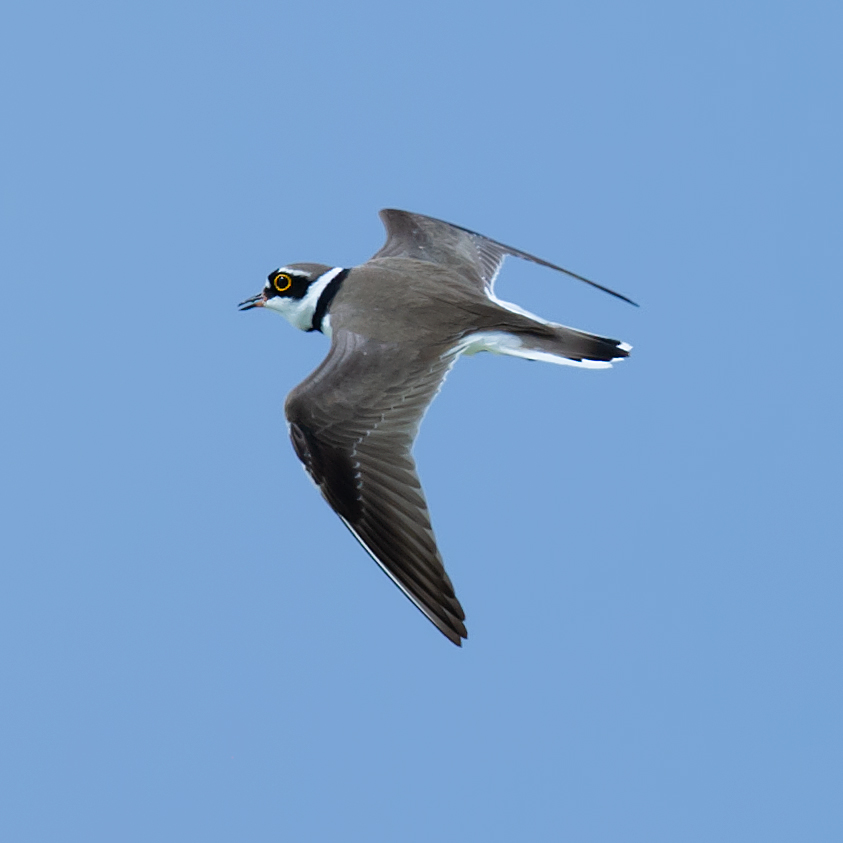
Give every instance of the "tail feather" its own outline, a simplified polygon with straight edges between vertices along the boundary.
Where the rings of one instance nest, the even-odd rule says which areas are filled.
[[[521,348],[563,357],[573,362],[593,361],[608,362],[628,357],[631,346],[623,342],[560,325],[548,325],[539,327],[546,329],[540,332],[535,328],[514,333],[521,342]]]
[[[534,323],[530,325],[510,327],[506,330],[483,331],[472,335],[465,342],[464,353],[472,354],[481,351],[486,351],[559,364],[577,366],[585,368],[610,368],[612,362],[629,356],[630,345],[620,341],[585,332],[565,326],[549,323]]]

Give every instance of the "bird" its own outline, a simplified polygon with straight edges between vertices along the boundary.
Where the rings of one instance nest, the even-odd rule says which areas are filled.
[[[439,552],[412,452],[422,419],[459,356],[483,351],[585,368],[604,368],[629,355],[630,344],[550,322],[495,296],[494,284],[506,256],[513,256],[563,273],[637,306],[631,299],[561,267],[457,225],[417,213],[385,208],[379,214],[386,230],[386,244],[366,262],[350,268],[314,263],[292,263],[270,272],[262,291],[237,305],[242,311],[258,308],[275,311],[304,332],[320,332],[331,340],[327,356],[287,397],[284,408],[293,449],[320,493],[360,544],[406,597],[457,647],[467,638],[465,615]]]

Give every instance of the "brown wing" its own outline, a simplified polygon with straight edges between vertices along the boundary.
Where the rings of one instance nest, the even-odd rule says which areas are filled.
[[[331,350],[321,365],[289,395],[285,408],[294,449],[325,498],[353,534],[402,592],[457,646],[467,635],[463,612],[437,548],[427,508],[411,452],[421,419],[440,387],[455,358],[447,349],[408,349],[397,344],[376,342],[340,329],[333,334]]]
[[[387,242],[372,258],[405,257],[446,265],[475,279],[490,294],[506,255],[511,255],[561,272],[634,305],[632,300],[610,289],[572,272],[535,256],[493,240],[468,229],[427,216],[394,209],[384,209],[379,212],[387,232]]]

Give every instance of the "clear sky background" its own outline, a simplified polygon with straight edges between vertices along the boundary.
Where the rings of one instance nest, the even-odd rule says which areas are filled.
[[[840,319],[843,217],[841,7],[833,2],[297,2],[33,2],[4,10],[0,36],[2,163],[0,653],[0,836],[5,841],[515,841],[836,841],[843,839]],[[507,260],[497,293],[549,318],[633,343],[633,357],[609,371],[581,371],[486,355],[460,361],[425,420],[416,452],[443,555],[467,613],[470,638],[462,651],[449,644],[381,574],[310,485],[287,442],[283,398],[325,355],[324,337],[297,333],[274,314],[235,310],[277,265],[300,260],[354,266],[382,245],[378,208],[392,206],[443,217],[559,263],[637,299],[640,310],[537,266]]]

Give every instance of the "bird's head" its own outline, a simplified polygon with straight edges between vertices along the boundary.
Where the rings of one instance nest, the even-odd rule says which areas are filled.
[[[293,326],[303,330],[313,330],[312,324],[320,294],[341,269],[313,263],[295,263],[280,268],[270,273],[262,291],[240,303],[239,308],[243,311],[257,307],[261,307],[276,311],[285,317]]]

